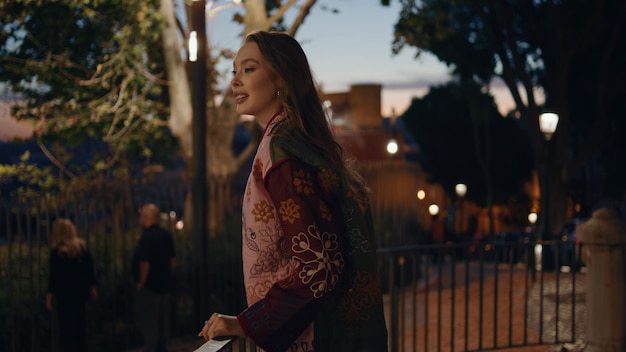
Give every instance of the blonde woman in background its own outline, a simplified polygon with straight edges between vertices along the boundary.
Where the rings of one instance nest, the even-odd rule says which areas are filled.
[[[54,222],[51,235],[53,247],[50,254],[49,263],[49,271],[48,292],[46,298],[46,306],[48,310],[56,309],[58,318],[60,350],[66,352],[83,352],[87,350],[85,327],[85,305],[88,300],[95,300],[97,295],[95,275],[93,261],[84,241],[78,237],[74,224],[69,219],[59,219]]]

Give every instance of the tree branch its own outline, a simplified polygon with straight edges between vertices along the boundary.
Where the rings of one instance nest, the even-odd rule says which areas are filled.
[[[272,24],[279,21],[284,15],[287,10],[296,3],[297,3],[297,0],[289,0],[287,4],[283,5],[271,16],[266,19],[267,26],[265,27],[270,28]]]
[[[302,5],[298,14],[294,21],[288,30],[288,32],[291,36],[295,36],[296,33],[299,28],[304,22],[305,18],[309,15],[311,9],[315,4],[318,0],[307,0],[305,4]]]
[[[72,173],[72,172],[65,168],[64,164],[57,159],[48,149],[41,141],[38,137],[37,141],[38,145],[44,154],[54,165],[58,167],[60,171],[71,179],[75,178],[77,176],[76,175]]]

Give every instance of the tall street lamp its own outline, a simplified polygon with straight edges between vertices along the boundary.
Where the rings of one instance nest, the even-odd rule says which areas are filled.
[[[189,58],[192,71],[192,101],[193,113],[192,122],[193,126],[192,137],[192,178],[193,228],[192,236],[194,247],[192,258],[195,287],[194,288],[194,318],[197,324],[201,324],[209,314],[208,257],[207,214],[208,214],[207,193],[206,132],[207,125],[206,116],[206,80],[207,72],[206,61],[208,56],[205,9],[205,1],[193,0],[192,5],[191,32],[189,40]]]
[[[439,218],[440,207],[436,204],[432,204],[428,207],[428,211],[431,217],[431,236],[433,244],[442,244],[445,240],[445,231],[443,223]],[[437,246],[432,248],[432,257],[433,263],[436,263],[443,259],[443,251],[441,247]]]
[[[539,124],[540,130],[544,136],[546,142],[545,146],[546,152],[544,168],[544,184],[541,190],[541,193],[543,197],[543,204],[541,209],[541,213],[543,218],[543,227],[540,233],[541,239],[552,239],[550,224],[550,201],[550,192],[549,188],[550,184],[551,150],[551,139],[557,128],[559,119],[559,114],[552,112],[545,112],[539,115]],[[545,268],[550,269],[550,265],[554,264],[552,258],[549,258],[554,254],[543,251],[542,256],[542,269]]]
[[[536,273],[537,267],[536,268],[537,258],[541,258],[542,246],[536,244],[529,239],[534,239],[534,238],[535,230],[535,224],[537,220],[537,214],[535,211],[531,211],[528,215],[527,218],[530,225],[529,233],[525,241],[526,249],[528,251],[526,255],[528,264],[526,269],[530,271],[532,281],[534,282],[536,278]]]
[[[464,197],[467,191],[467,187],[464,183],[460,183],[455,185],[455,191],[459,201],[458,210],[459,208],[459,219],[458,224],[459,222],[459,228],[458,232],[459,232],[464,235],[464,227],[463,206],[463,201]]]
[[[388,153],[393,156],[394,155],[399,151],[399,144],[397,138],[397,128],[396,124],[397,120],[397,117],[395,113],[395,109],[392,109],[392,115],[390,119],[390,138],[387,144],[386,148]]]

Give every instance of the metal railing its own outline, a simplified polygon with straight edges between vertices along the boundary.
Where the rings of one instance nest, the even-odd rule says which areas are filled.
[[[530,242],[500,243],[494,240],[478,245],[445,243],[380,249],[378,255],[385,297],[387,325],[390,335],[390,351],[484,351],[524,346],[572,343],[584,339],[584,264],[581,260],[581,245],[559,241],[538,243]],[[87,306],[87,332],[92,352],[134,350],[142,345],[132,314],[132,286],[130,282],[130,256],[140,234],[137,207],[147,201],[158,202],[164,212],[164,224],[170,227],[175,237],[180,265],[176,273],[176,287],[173,295],[172,336],[174,342],[194,337],[198,329],[193,323],[191,239],[176,227],[180,215],[185,192],[179,188],[126,186],[120,188],[110,187],[86,194],[74,194],[71,199],[49,198],[28,202],[1,202],[0,207],[0,345],[7,351],[54,351],[56,329],[53,316],[45,309],[50,229],[54,219],[61,216],[72,218],[95,258],[100,298]],[[229,237],[228,241],[211,243],[211,307],[224,313],[237,314],[245,305],[241,276],[240,243]],[[535,248],[543,248],[545,270],[536,272],[537,258]],[[234,349],[239,351],[252,350],[242,341]]]
[[[494,240],[473,251],[471,246],[460,244],[421,245],[382,249],[379,256],[387,286],[387,312],[391,351],[485,351],[537,345],[555,345],[580,342],[584,338],[585,286],[584,264],[580,256],[582,245],[569,242],[556,241],[507,243],[498,243]],[[542,264],[550,270],[534,271]],[[540,249],[544,256],[543,264],[538,260]]]

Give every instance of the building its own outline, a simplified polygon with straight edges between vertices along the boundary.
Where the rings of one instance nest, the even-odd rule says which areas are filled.
[[[336,136],[346,153],[357,160],[359,168],[371,189],[370,199],[379,230],[383,234],[382,245],[387,246],[412,242],[415,228],[423,225],[418,224],[418,202],[415,194],[420,176],[420,168],[418,163],[408,161],[406,157],[411,148],[407,145],[404,130],[397,128],[395,116],[385,117],[381,116],[381,84],[358,84],[351,86],[349,92],[325,93],[321,95],[333,124]]]

